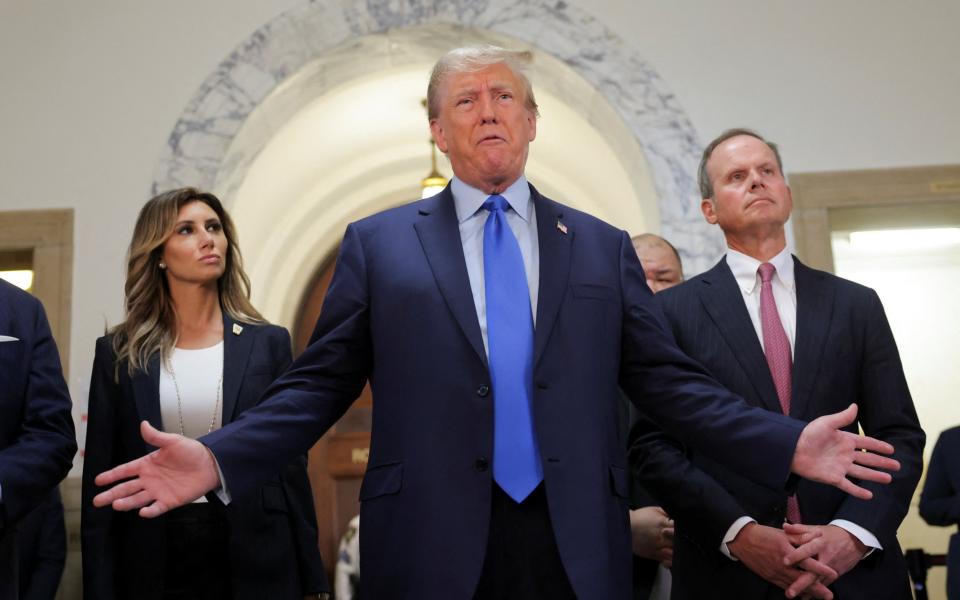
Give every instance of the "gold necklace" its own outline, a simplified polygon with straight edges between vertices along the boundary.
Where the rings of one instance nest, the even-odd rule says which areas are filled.
[[[174,384],[177,401],[178,414],[180,435],[185,435],[182,410],[182,403],[180,391],[170,358],[164,358],[164,365]],[[221,360],[221,366],[217,389],[215,405],[207,433],[212,433],[221,402],[223,375],[223,363]]]

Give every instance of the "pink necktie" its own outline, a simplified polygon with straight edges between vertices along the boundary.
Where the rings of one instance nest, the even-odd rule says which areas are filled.
[[[760,314],[765,356],[776,390],[783,413],[789,417],[791,398],[792,356],[790,344],[781,322],[772,290],[772,279],[776,269],[771,263],[762,263],[759,268],[762,285],[760,299]],[[787,521],[794,523],[801,523],[801,517],[796,496],[789,496],[787,503]]]

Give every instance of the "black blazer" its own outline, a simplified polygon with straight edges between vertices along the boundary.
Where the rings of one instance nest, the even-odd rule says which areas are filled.
[[[804,522],[823,525],[836,518],[849,520],[874,534],[883,546],[831,586],[840,599],[910,598],[906,566],[895,534],[907,510],[921,471],[924,439],[903,373],[896,345],[879,299],[873,290],[827,273],[811,269],[794,259],[797,297],[797,318],[792,391],[791,416],[806,421],[842,410],[855,401],[859,407],[858,422],[848,428],[855,432],[858,423],[867,434],[892,444],[901,466],[890,485],[862,484],[875,494],[871,501],[858,500],[830,486],[801,480],[796,489]],[[641,420],[631,431],[631,462],[644,483],[676,520],[673,590],[674,599],[725,598],[782,598],[784,593],[718,551],[724,534],[737,517],[751,516],[763,525],[782,526],[788,490],[761,487],[731,470],[723,459],[693,451],[685,454],[678,444]],[[679,345],[729,389],[742,395],[750,404],[778,413],[781,409],[761,345],[733,276],[725,259],[708,272],[657,295]]]
[[[942,432],[937,441],[930,459],[926,478],[919,504],[919,513],[928,524],[936,526],[960,526],[960,427],[953,427]],[[960,533],[954,533],[950,538],[947,562],[948,596],[951,600],[960,599]],[[940,549],[926,548],[928,552],[937,553]]]
[[[18,565],[16,555],[16,531],[18,522],[40,503],[68,473],[77,448],[68,390],[62,374],[59,356],[42,306],[36,298],[0,279],[0,335],[18,339],[0,342],[0,600],[15,600],[17,596]]]
[[[159,400],[159,354],[152,356],[146,372],[139,371],[131,378],[123,362],[116,371],[110,335],[97,340],[90,392],[82,497],[81,525],[85,598],[100,600],[162,597],[166,545],[163,519],[142,519],[134,511],[124,513],[92,506],[93,496],[100,491],[93,482],[96,475],[114,466],[138,458],[153,450],[140,437],[139,424],[143,419],[162,430]],[[230,531],[229,548],[233,594],[235,599],[292,598],[329,590],[319,552],[314,508],[303,456],[299,457],[282,472],[265,483],[256,495],[232,503],[225,509]],[[224,315],[224,339],[223,424],[227,424],[258,401],[262,392],[291,362],[290,338],[285,329],[271,325],[239,324],[239,334],[234,331],[235,321]]]

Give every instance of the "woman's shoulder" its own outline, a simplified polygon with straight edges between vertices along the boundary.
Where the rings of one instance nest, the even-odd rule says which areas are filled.
[[[115,332],[108,332],[96,339],[95,346],[95,355],[107,357],[114,358],[114,344]]]

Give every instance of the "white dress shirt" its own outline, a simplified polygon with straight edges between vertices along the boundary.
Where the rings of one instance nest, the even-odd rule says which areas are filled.
[[[771,282],[773,294],[782,326],[789,340],[792,357],[795,349],[797,315],[797,300],[793,258],[786,248],[768,261],[776,268]],[[732,249],[728,249],[726,261],[733,274],[741,293],[752,323],[762,348],[763,338],[760,316],[760,303],[761,279],[758,272],[761,261]],[[843,528],[850,533],[870,549],[883,549],[876,536],[859,525],[843,519],[834,519],[830,524]],[[748,524],[757,521],[749,516],[742,516],[731,525],[721,543],[720,551],[729,558],[736,560],[729,552],[728,544],[735,539],[740,530]]]

